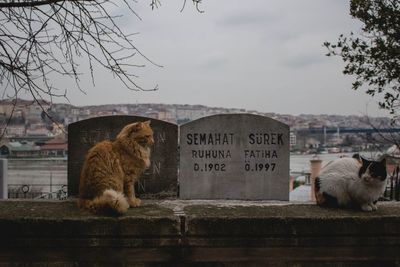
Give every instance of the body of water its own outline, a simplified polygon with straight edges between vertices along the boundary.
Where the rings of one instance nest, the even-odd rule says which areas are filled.
[[[9,187],[16,187],[24,185],[30,185],[30,191],[38,192],[53,192],[59,189],[63,185],[67,185],[67,159],[53,158],[55,159],[8,159],[8,181]],[[299,175],[303,172],[308,172],[310,167],[310,160],[316,156],[311,154],[301,155],[292,154],[290,157],[290,170],[293,175]],[[323,166],[328,162],[342,156],[352,157],[353,153],[339,153],[337,154],[319,154],[317,155],[322,161]],[[372,157],[376,156],[376,153],[366,152],[362,152],[361,154],[367,157]]]
[[[290,157],[290,169],[291,173],[294,173],[309,172],[310,166],[310,162],[314,157],[318,157],[322,162],[322,166],[323,166],[327,163],[335,159],[342,157],[351,157],[356,153],[352,152],[354,153],[334,153],[330,154],[330,153],[314,155],[316,154],[300,154],[302,155],[295,154],[291,154]],[[376,158],[379,153],[380,152],[358,152],[358,153],[366,158]]]
[[[60,189],[62,185],[67,185],[67,159],[53,158],[55,159],[8,159],[8,181],[9,189],[15,190],[23,185],[29,185],[29,192],[53,192]]]

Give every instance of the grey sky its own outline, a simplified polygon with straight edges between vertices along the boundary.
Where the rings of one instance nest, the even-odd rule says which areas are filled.
[[[137,71],[139,84],[148,88],[158,84],[160,89],[155,92],[131,92],[107,73],[98,72],[96,76],[96,88],[92,87],[90,83],[83,83],[88,95],[84,95],[77,90],[69,90],[69,98],[74,105],[117,103],[141,103],[196,104],[290,114],[310,113],[315,114],[349,114],[362,115],[367,113],[372,116],[385,115],[378,112],[376,101],[361,91],[350,90],[352,78],[342,75],[343,64],[339,58],[325,57],[326,50],[322,45],[324,41],[336,41],[339,34],[358,30],[358,23],[349,16],[349,1],[339,0],[254,0],[250,1],[236,0],[203,0],[201,7],[206,13],[198,14],[189,0],[184,11],[179,13],[183,0],[168,1],[164,0],[161,7],[152,11],[148,5],[150,1],[141,1],[136,4],[136,10],[143,20],[139,20],[130,13],[121,20],[124,29],[130,33],[139,32],[134,38],[136,46],[147,56],[164,67],[160,68],[147,63],[147,67]],[[122,13],[126,10],[114,10]]]

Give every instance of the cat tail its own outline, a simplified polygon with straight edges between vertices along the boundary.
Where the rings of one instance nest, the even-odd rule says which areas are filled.
[[[123,215],[129,209],[129,205],[127,200],[123,194],[112,189],[108,189],[104,191],[102,195],[97,197],[92,200],[86,199],[79,199],[78,205],[82,209],[87,210],[95,214],[103,215],[107,215],[118,216]]]

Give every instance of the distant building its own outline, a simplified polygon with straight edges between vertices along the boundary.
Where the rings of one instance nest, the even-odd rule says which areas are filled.
[[[30,127],[26,129],[26,136],[31,137],[45,137],[50,136],[52,135],[50,131],[47,129],[45,125],[41,123],[36,123],[38,124],[34,124],[30,125]]]
[[[27,111],[26,118],[28,123],[37,123],[41,121],[42,119],[42,113],[43,111],[41,107],[37,105],[33,105],[28,108],[28,113]]]
[[[190,105],[178,108],[176,114],[178,123],[180,121],[185,121],[189,120],[190,121],[194,120],[207,116],[207,111],[204,109],[197,106],[188,106]]]
[[[41,100],[40,105],[36,102],[32,100],[30,104],[28,104],[27,109],[25,116],[27,124],[28,123],[38,123],[42,121],[42,113],[50,108],[50,104],[48,102],[42,101]]]
[[[1,130],[2,133],[4,129],[5,128],[5,135],[7,137],[18,137],[25,136],[26,134],[26,130],[25,125],[8,125],[6,128],[5,127],[5,125],[4,125]]]
[[[159,119],[159,113],[155,111],[153,112],[147,112],[145,115],[144,113],[145,117],[156,119]]]
[[[41,152],[41,156],[48,157],[65,157],[67,156],[68,146],[67,142],[64,136],[60,135],[48,141],[43,145],[40,148]]]
[[[23,158],[38,157],[40,156],[40,147],[31,142],[10,142],[7,146],[7,147],[9,151],[9,157]]]
[[[296,134],[292,131],[290,131],[290,148],[295,147],[297,143],[297,139]]]
[[[10,153],[9,147],[8,146],[3,144],[4,145],[0,145],[0,157],[8,157]]]
[[[61,135],[65,133],[66,131],[64,125],[55,123],[52,123],[52,134],[55,136]]]
[[[129,110],[127,106],[125,105],[120,105],[115,108],[118,112],[120,114],[125,114],[125,115],[129,113]]]
[[[321,142],[315,138],[311,137],[307,138],[306,137],[305,147],[310,148],[317,148],[321,146]]]
[[[8,117],[11,115],[13,108],[13,104],[11,102],[7,102],[3,101],[2,102],[0,106],[0,114],[5,115],[3,116]]]
[[[158,113],[158,119],[161,120],[169,122],[174,122],[176,121],[172,114],[169,110],[160,110]]]

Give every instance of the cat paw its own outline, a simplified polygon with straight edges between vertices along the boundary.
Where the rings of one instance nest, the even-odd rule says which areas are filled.
[[[373,211],[375,211],[379,208],[374,204],[370,204],[371,207]]]
[[[373,211],[373,209],[370,205],[366,204],[364,205],[362,205],[361,208],[362,211],[369,211],[367,212]]]
[[[150,167],[151,163],[150,159],[145,159],[145,167],[148,168]]]
[[[137,198],[131,198],[133,199],[128,199],[128,204],[129,202],[130,207],[136,207],[140,206],[141,202],[141,200]]]

